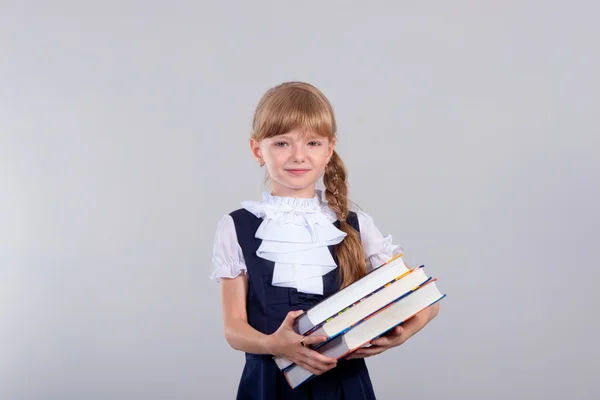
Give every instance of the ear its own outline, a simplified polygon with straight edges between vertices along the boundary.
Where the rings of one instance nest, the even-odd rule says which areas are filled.
[[[260,143],[254,139],[250,139],[250,148],[253,154],[253,155],[259,164],[263,163],[264,161],[260,148]]]
[[[327,161],[328,163],[333,154],[333,152],[337,143],[337,138],[334,137],[334,138],[329,141],[328,150],[328,156]]]

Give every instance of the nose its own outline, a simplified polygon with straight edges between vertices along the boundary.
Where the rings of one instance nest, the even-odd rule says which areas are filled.
[[[293,158],[293,159],[295,163],[300,163],[304,162],[305,158],[305,156],[303,146],[296,146],[294,151]]]

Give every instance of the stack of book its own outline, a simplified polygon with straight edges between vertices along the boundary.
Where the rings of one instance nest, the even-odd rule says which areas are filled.
[[[439,290],[436,284],[437,279],[426,275],[423,266],[412,269],[406,266],[400,254],[374,269],[364,277],[317,304],[298,317],[295,322],[294,330],[303,336],[316,335],[326,336],[327,340],[311,347],[316,351],[339,360],[399,325],[411,317],[445,297]],[[277,365],[283,372],[289,385],[294,388],[311,379],[314,375],[304,368],[283,357],[273,357]]]

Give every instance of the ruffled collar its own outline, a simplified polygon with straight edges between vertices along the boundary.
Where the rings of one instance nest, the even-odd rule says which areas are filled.
[[[262,201],[246,201],[241,203],[244,208],[263,220],[255,233],[255,237],[263,240],[256,253],[258,257],[275,262],[272,284],[276,286],[295,288],[301,292],[323,294],[322,276],[337,267],[328,247],[340,243],[347,234],[339,229],[332,223],[336,220],[336,215],[323,200],[324,196],[322,190],[317,190],[315,196],[311,198],[299,198],[274,195],[264,192]]]
[[[311,198],[302,198],[283,196],[276,196],[264,191],[262,197],[264,203],[268,205],[273,206],[283,211],[290,211],[313,212],[319,211],[321,208],[321,195],[320,190]]]
[[[330,222],[334,222],[337,218],[335,212],[328,207],[325,195],[322,190],[317,189],[314,196],[310,198],[302,198],[283,196],[276,196],[266,192],[262,192],[262,201],[245,201],[241,203],[243,207],[254,214],[258,217],[264,217],[274,219],[278,219],[283,218],[287,220],[292,219],[308,215],[321,214],[326,217]]]

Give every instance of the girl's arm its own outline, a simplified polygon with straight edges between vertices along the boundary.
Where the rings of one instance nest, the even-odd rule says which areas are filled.
[[[221,279],[221,296],[225,338],[230,346],[237,350],[257,354],[272,354],[268,343],[269,337],[250,326],[247,321],[246,306],[246,297],[248,286],[248,280],[247,276],[242,274],[233,279]]]
[[[221,297],[225,337],[229,345],[236,350],[257,354],[268,354],[284,357],[308,370],[312,373],[318,375],[334,367],[338,361],[334,358],[327,357],[307,347],[303,347],[300,343],[303,336],[296,333],[293,328],[294,319],[303,312],[289,312],[277,331],[270,335],[263,334],[248,324],[246,309],[246,298],[248,287],[248,276],[241,274],[234,278],[221,278]],[[323,336],[306,336],[304,342],[307,346],[326,340]]]

